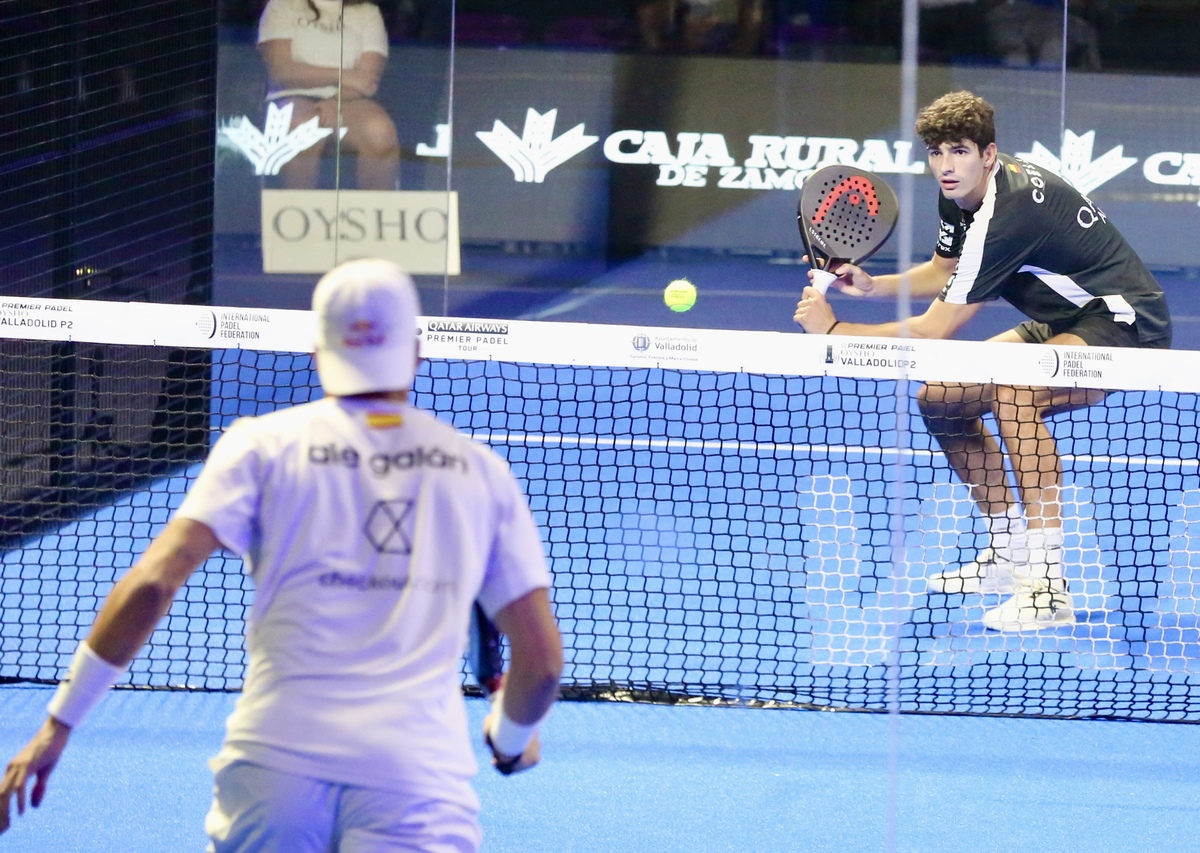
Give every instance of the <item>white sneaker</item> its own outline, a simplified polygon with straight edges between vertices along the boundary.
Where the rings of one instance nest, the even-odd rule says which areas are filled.
[[[981,619],[985,627],[998,632],[1024,632],[1075,624],[1074,602],[1065,580],[1061,579],[1033,581],[997,606],[986,611]]]
[[[957,569],[933,575],[927,579],[927,591],[936,594],[1008,594],[1017,592],[1024,587],[1015,575],[1016,564],[997,555],[992,547],[987,547],[981,551],[974,561]]]

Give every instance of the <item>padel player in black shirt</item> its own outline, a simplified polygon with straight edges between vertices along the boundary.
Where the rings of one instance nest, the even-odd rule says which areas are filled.
[[[1089,346],[1170,346],[1171,324],[1162,289],[1136,254],[1099,208],[1058,176],[1034,164],[998,153],[989,178],[991,184],[980,208],[968,211],[943,195],[939,197],[940,232],[936,255],[957,261],[956,270],[940,297],[951,304],[975,304],[1003,298],[1029,317],[1047,326],[1032,334],[1032,323],[1019,327],[1028,342],[1042,342],[1047,331],[1052,335],[1085,326],[1088,333],[1078,333]]]
[[[998,341],[1110,347],[1170,347],[1171,323],[1163,292],[1134,251],[1096,205],[1048,169],[997,152],[992,106],[969,92],[953,92],[934,101],[918,116],[917,131],[927,146],[930,169],[939,182],[941,230],[934,256],[908,273],[912,296],[936,297],[925,313],[905,321],[871,325],[840,322],[819,290],[806,287],[794,318],[809,333],[949,339],[986,302],[1004,298],[1031,320],[992,339]],[[928,578],[930,592],[1002,594],[1009,597],[983,614],[984,626],[998,631],[1027,631],[1075,623],[1074,605],[1062,567],[1062,465],[1044,418],[1100,402],[1108,392],[1093,389],[1039,388],[986,384],[927,383],[917,398],[923,418],[959,477],[968,485],[990,532],[990,543],[972,563]],[[871,276],[857,266],[845,264],[833,286],[852,296],[897,294],[900,275]],[[981,419],[991,413],[999,425],[999,440]],[[1013,469],[1018,494],[1009,489],[1004,456]]]

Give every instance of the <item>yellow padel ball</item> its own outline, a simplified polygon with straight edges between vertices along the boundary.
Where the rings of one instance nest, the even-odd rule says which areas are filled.
[[[663,297],[664,304],[674,312],[686,312],[695,305],[697,298],[697,289],[688,279],[678,279],[669,283],[664,290]]]

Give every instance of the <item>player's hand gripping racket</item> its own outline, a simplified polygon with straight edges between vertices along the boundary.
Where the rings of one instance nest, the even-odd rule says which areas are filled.
[[[846,263],[859,264],[881,248],[894,230],[898,216],[898,201],[892,188],[875,174],[852,166],[836,164],[819,169],[804,181],[797,208],[797,221],[803,244],[814,273],[813,284],[822,294],[837,277],[833,271]]]
[[[494,703],[503,685],[504,664],[501,633],[487,616],[477,601],[473,606],[468,657],[469,665],[484,696]],[[536,765],[540,758],[540,745],[535,734],[534,740],[522,755],[501,758],[491,741],[485,719],[484,728],[485,742],[494,755],[493,765],[500,773],[507,776]],[[500,710],[494,706],[487,719]]]

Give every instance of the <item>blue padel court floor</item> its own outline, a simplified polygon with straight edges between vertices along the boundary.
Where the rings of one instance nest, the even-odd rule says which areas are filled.
[[[505,853],[736,851],[740,853],[838,853],[876,851],[911,853],[1037,853],[1195,851],[1200,843],[1200,727],[1180,725],[924,716],[594,703],[559,703],[544,728],[544,762],[532,772],[506,779],[485,768],[476,781],[483,803],[484,850]],[[9,853],[179,853],[204,849],[203,820],[212,792],[206,761],[217,749],[232,695],[119,691],[112,694],[74,736],[41,809],[27,813],[0,843]],[[0,690],[0,749],[9,755],[23,743],[42,718],[49,689],[6,687]],[[480,725],[484,700],[467,700],[474,727]]]

